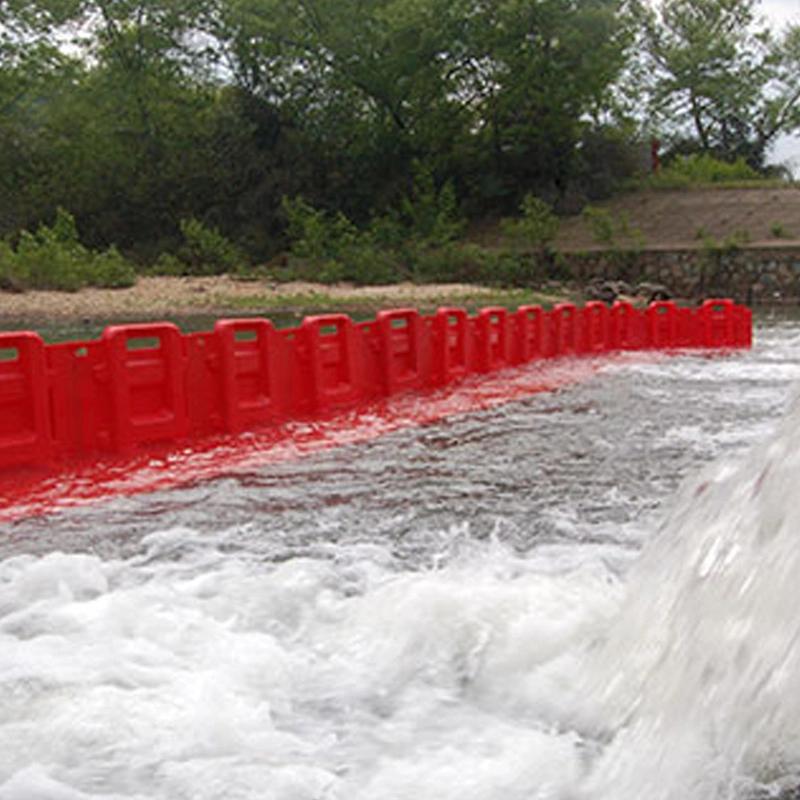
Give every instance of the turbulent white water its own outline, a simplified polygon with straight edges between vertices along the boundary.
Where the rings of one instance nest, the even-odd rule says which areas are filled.
[[[533,798],[687,800],[786,796],[800,781],[800,520],[800,404],[784,411],[800,374],[800,325],[762,325],[754,352],[713,359],[697,356],[616,363],[586,385],[250,475],[0,529],[0,800],[83,800],[90,798],[337,800],[529,800]]]

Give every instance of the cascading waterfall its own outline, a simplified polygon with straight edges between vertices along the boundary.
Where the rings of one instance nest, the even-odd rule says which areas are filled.
[[[618,798],[705,798],[746,796],[756,785],[768,783],[773,791],[800,783],[800,513],[800,398],[795,401],[774,436],[733,463],[714,464],[682,490],[669,517],[628,577],[625,600],[604,641],[587,657],[584,690],[591,699],[594,726],[613,738],[588,782],[588,795]]]

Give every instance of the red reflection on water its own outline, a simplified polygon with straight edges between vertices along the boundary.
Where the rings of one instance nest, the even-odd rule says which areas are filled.
[[[273,463],[305,456],[328,448],[359,443],[404,428],[432,423],[445,417],[492,408],[541,392],[551,391],[586,379],[616,357],[571,359],[542,362],[485,376],[475,376],[452,388],[398,396],[330,417],[287,422],[244,434],[220,436],[161,449],[149,447],[148,451],[131,457],[106,458],[72,466],[63,471],[28,470],[0,478],[0,521],[8,521],[79,506],[116,496],[156,491],[254,469]],[[638,358],[658,358],[652,354],[640,354]]]

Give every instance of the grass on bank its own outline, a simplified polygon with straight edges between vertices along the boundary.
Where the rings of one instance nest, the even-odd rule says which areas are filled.
[[[389,299],[394,306],[413,306],[423,313],[431,313],[443,306],[456,305],[471,312],[486,307],[500,307],[515,309],[523,305],[541,305],[548,308],[571,299],[572,294],[560,284],[543,289],[521,288],[504,290],[500,289],[484,292],[448,294],[446,290],[433,296],[427,295],[422,299],[417,296],[405,296],[401,293],[384,294],[368,297],[358,294],[333,296],[312,292],[290,295],[258,294],[244,297],[213,294],[202,301],[204,306],[246,313],[278,311],[286,313],[296,312],[300,314],[340,312],[350,313],[355,317],[364,317],[372,315],[386,307]]]

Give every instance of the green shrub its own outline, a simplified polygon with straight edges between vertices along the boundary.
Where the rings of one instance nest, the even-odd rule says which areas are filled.
[[[158,258],[156,262],[149,267],[147,271],[149,275],[159,276],[176,277],[184,274],[184,263],[175,255],[171,253],[162,253]]]
[[[366,239],[347,250],[343,255],[343,263],[342,280],[362,285],[379,285],[397,283],[404,277],[399,265],[397,252],[383,249]]]
[[[342,212],[332,216],[312,207],[302,198],[289,198],[283,197],[282,208],[288,222],[288,233],[292,241],[292,254],[305,264],[294,267],[311,279],[325,283],[350,282],[357,284],[383,284],[396,282],[404,276],[400,267],[400,247],[403,240],[396,220],[389,217],[374,219],[366,230],[360,232]]]
[[[18,235],[15,249],[7,242],[0,243],[0,287],[16,291],[27,289],[53,290],[74,292],[88,285],[110,288],[119,288],[134,285],[136,276],[133,266],[113,247],[102,253],[92,252],[81,243],[74,218],[63,209],[59,209],[52,225],[41,224],[34,234],[24,230]]]
[[[136,274],[132,264],[122,256],[116,247],[112,246],[104,252],[93,255],[90,266],[89,284],[99,288],[127,288],[136,284]]]
[[[583,216],[589,223],[592,229],[594,239],[600,244],[610,246],[613,244],[615,236],[613,219],[611,214],[607,209],[593,206],[587,206],[583,212]]]
[[[783,224],[779,222],[773,222],[770,229],[773,237],[778,238],[789,238],[789,235]]]
[[[550,245],[558,234],[559,222],[550,205],[543,200],[532,195],[525,195],[520,207],[520,217],[512,220],[503,220],[501,224],[503,232],[511,238],[521,243],[526,247],[538,253],[543,253],[549,250]]]
[[[292,252],[298,257],[315,261],[322,261],[339,257],[358,240],[359,234],[352,222],[341,212],[331,216],[307,203],[303,197],[290,198],[284,196],[281,201],[281,209],[287,220],[287,233],[292,243]]]
[[[419,241],[435,246],[441,246],[453,240],[461,234],[465,227],[465,220],[459,215],[457,197],[452,183],[448,181],[441,188],[437,189],[432,172],[418,162],[413,165],[414,171],[414,178],[411,196],[403,199],[401,206],[401,216],[409,229],[410,235]]]
[[[482,275],[486,273],[486,251],[478,245],[460,245],[450,243],[438,248],[421,248],[408,252],[415,280],[423,283],[448,282],[479,282]]]
[[[652,184],[660,188],[680,188],[696,184],[712,184],[742,182],[760,180],[762,176],[741,158],[733,162],[726,162],[707,154],[694,154],[690,155],[679,155],[656,175],[651,178]]]
[[[25,286],[35,289],[51,289],[63,291],[76,291],[87,284],[90,270],[91,254],[80,242],[74,218],[67,212],[59,207],[53,226],[41,224],[34,235],[25,230],[20,233],[14,257],[15,272]]]
[[[0,239],[0,291],[20,292],[24,291],[25,287],[16,272],[14,260],[15,254],[10,244],[6,241]]]
[[[184,240],[177,254],[178,259],[183,265],[182,275],[215,275],[242,271],[247,265],[247,259],[241,250],[214,227],[208,227],[195,218],[189,218],[180,221],[180,229]]]

